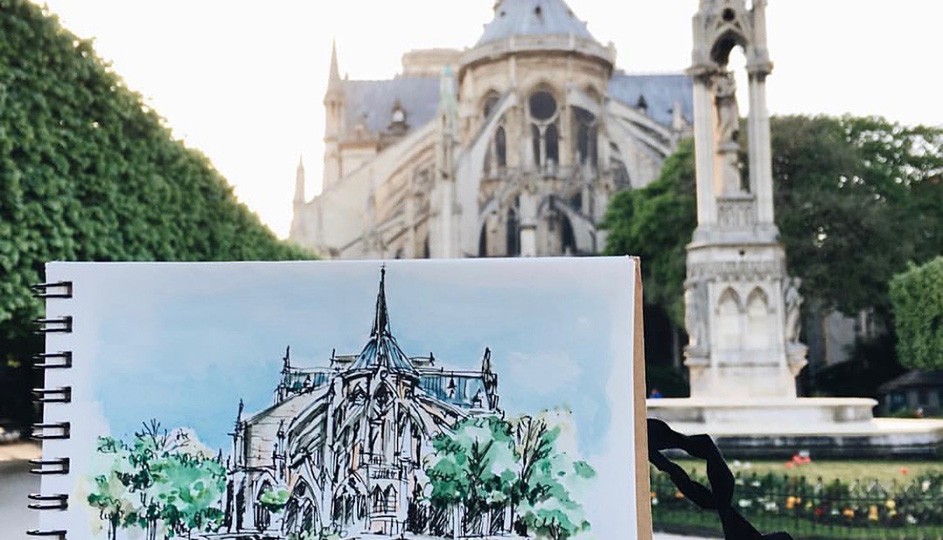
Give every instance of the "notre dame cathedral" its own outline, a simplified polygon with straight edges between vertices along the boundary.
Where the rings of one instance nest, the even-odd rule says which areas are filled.
[[[389,81],[342,80],[334,50],[324,102],[326,112],[323,192],[308,200],[304,192],[304,170],[299,164],[290,239],[329,259],[580,255],[600,253],[605,247],[605,231],[599,228],[609,200],[617,191],[642,187],[653,180],[680,137],[691,134],[692,118],[692,83],[685,74],[635,75],[616,69],[614,47],[600,44],[563,0],[502,0],[495,2],[493,18],[475,45],[463,50],[435,49],[405,53],[401,74]]]
[[[286,350],[280,379],[271,407],[245,416],[241,401],[233,435],[233,452],[227,467],[228,472],[224,529],[210,537],[231,540],[298,538],[328,529],[372,537],[399,537],[406,533],[442,537],[481,535],[470,532],[458,513],[438,511],[423,503],[423,461],[431,452],[431,439],[470,416],[500,415],[497,375],[492,369],[491,352],[486,348],[478,370],[457,370],[441,365],[431,352],[426,356],[406,356],[392,333],[387,306],[383,270],[370,334],[361,352],[344,356],[334,353],[323,367],[294,367]],[[509,531],[511,526],[507,508],[495,510],[487,532],[498,536]],[[275,509],[265,501],[280,489],[289,489]]]

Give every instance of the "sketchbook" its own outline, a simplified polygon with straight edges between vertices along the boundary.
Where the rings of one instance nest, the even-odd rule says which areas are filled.
[[[42,510],[39,529],[29,535],[76,540],[171,539],[274,540],[487,538],[610,539],[651,538],[644,414],[639,271],[636,258],[596,258],[244,263],[49,263],[37,294],[46,298],[46,350],[38,364],[45,372],[45,388],[35,391],[45,415],[33,434],[43,441],[43,457],[33,467],[42,476],[41,493],[30,495],[30,507]]]

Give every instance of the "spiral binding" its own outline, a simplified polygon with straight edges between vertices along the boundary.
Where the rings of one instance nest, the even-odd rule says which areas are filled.
[[[67,422],[40,422],[33,424],[32,437],[41,441],[69,439],[71,435],[71,424]],[[62,511],[68,509],[68,495],[59,493],[53,494],[40,494],[35,493],[28,495],[29,502],[28,509],[43,511]],[[73,294],[73,285],[70,280],[38,284],[32,287],[33,296],[40,299],[71,299]],[[70,473],[70,459],[66,457],[51,458],[30,460],[31,467],[30,473],[40,475],[65,475]],[[72,367],[72,351],[59,351],[39,353],[35,358],[34,369],[40,370],[57,369],[68,369]],[[37,388],[33,390],[33,401],[38,404],[56,403],[65,404],[72,402],[72,386],[50,388]],[[42,334],[61,333],[72,333],[72,316],[63,316],[37,319],[37,332]],[[26,531],[27,536],[51,538],[66,540],[67,531],[57,529],[51,530],[33,529]]]

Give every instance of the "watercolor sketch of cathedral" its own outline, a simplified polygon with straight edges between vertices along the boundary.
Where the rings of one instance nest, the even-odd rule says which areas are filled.
[[[87,504],[99,516],[99,538],[113,539],[304,540],[391,538],[598,538],[592,492],[599,490],[600,465],[586,454],[573,405],[585,404],[599,396],[580,396],[577,382],[582,368],[572,372],[571,395],[505,382],[502,370],[511,378],[522,376],[523,369],[485,344],[474,360],[451,366],[429,351],[418,355],[398,342],[399,335],[410,334],[409,343],[415,348],[424,329],[403,324],[395,334],[390,320],[397,310],[387,302],[388,269],[375,264],[373,318],[353,326],[369,327],[369,333],[353,351],[332,351],[321,360],[293,358],[292,348],[283,349],[280,366],[268,364],[273,373],[268,404],[249,406],[233,395],[230,420],[215,427],[229,442],[208,444],[205,429],[142,418],[134,435],[99,437],[95,451],[98,462],[107,464],[89,477]],[[503,404],[532,392],[544,396],[540,408]],[[526,375],[538,386],[542,376]],[[631,461],[622,461],[627,473]]]

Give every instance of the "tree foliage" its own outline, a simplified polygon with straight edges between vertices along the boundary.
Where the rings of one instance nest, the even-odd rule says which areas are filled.
[[[606,254],[631,254],[641,257],[645,299],[646,304],[661,305],[673,320],[679,323],[683,320],[683,284],[685,280],[685,248],[696,226],[696,206],[694,156],[693,141],[686,139],[681,141],[675,152],[666,159],[659,177],[644,189],[620,192],[612,198],[602,225],[608,230]]]
[[[56,260],[143,260],[174,261],[308,258],[304,251],[281,242],[234,196],[231,188],[203,154],[174,139],[161,118],[96,55],[89,40],[81,40],[61,27],[57,19],[27,0],[0,0],[0,239],[0,349],[7,353],[0,360],[0,391],[4,396],[0,415],[22,416],[29,384],[28,358],[37,351],[38,340],[29,341],[30,321],[41,314],[42,304],[30,296],[29,285],[42,281],[44,262]]]
[[[893,275],[906,267],[908,261],[925,261],[943,251],[943,128],[907,127],[878,118],[785,116],[771,119],[775,213],[791,273],[803,278],[803,293],[825,308],[851,313],[871,307],[886,316],[889,306],[887,283]],[[646,302],[664,307],[677,324],[681,324],[685,250],[695,227],[693,144],[684,141],[666,163],[659,178],[644,189],[621,193],[614,197],[604,222],[610,233],[606,250],[611,254],[641,254],[646,288]]]
[[[899,361],[905,366],[912,369],[931,370],[943,370],[943,255],[920,266],[916,266],[894,277],[891,282],[890,291],[898,340],[897,346]]]
[[[460,506],[465,510],[466,521],[483,513],[510,505],[513,512],[512,522],[517,532],[526,537],[529,531],[554,540],[565,539],[590,528],[577,495],[584,481],[596,475],[589,463],[574,458],[561,444],[560,437],[570,418],[560,413],[545,413],[536,417],[524,416],[509,421],[496,417],[473,417],[460,421],[451,432],[438,435],[432,441],[434,451],[426,464],[425,472],[431,489],[429,499],[432,505],[444,509]]]
[[[222,523],[223,513],[219,505],[225,486],[225,467],[196,445],[187,432],[178,430],[172,433],[162,429],[159,423],[153,420],[136,433],[130,443],[110,437],[99,437],[97,452],[106,459],[104,470],[92,478],[92,488],[86,499],[90,506],[99,510],[101,519],[108,524],[109,538],[116,539],[118,529],[136,527],[145,530],[148,539],[153,540],[162,529],[164,538],[185,537],[192,531],[213,531]]]

